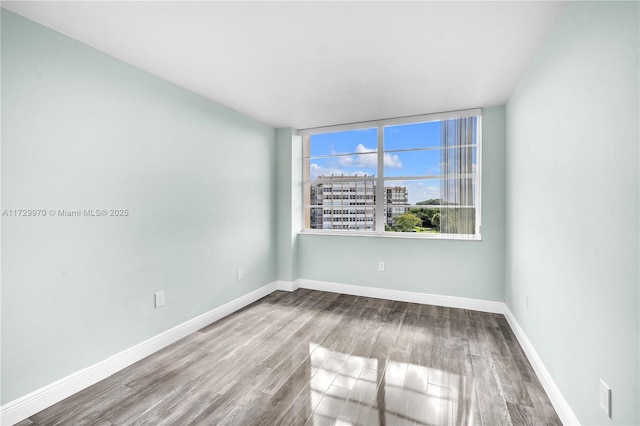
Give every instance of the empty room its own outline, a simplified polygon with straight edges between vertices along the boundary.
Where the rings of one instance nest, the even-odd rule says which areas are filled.
[[[640,425],[640,1],[256,1],[3,1],[1,7],[1,248],[0,425]]]

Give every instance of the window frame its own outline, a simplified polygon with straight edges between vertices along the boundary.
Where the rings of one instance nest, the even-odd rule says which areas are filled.
[[[305,187],[311,180],[305,168],[310,156],[303,148],[302,163],[302,182],[301,189],[302,197],[301,220],[302,228],[300,232],[304,234],[335,235],[374,237],[436,239],[465,240],[481,240],[482,216],[482,108],[472,109],[430,114],[410,116],[312,128],[298,130],[298,134],[305,145],[305,138],[313,135],[376,128],[377,132],[377,175],[366,180],[373,180],[376,185],[376,201],[375,205],[376,229],[371,231],[326,229],[305,229],[305,222],[306,210],[311,207],[306,205],[305,192]],[[476,138],[476,171],[475,176],[476,182],[475,195],[475,234],[457,234],[398,232],[385,231],[386,216],[385,199],[385,182],[431,179],[425,176],[404,176],[384,177],[384,153],[396,150],[384,151],[384,128],[390,126],[414,124],[463,118],[467,117],[477,117]],[[360,181],[352,176],[345,176],[339,181]],[[413,148],[405,151],[414,151]]]

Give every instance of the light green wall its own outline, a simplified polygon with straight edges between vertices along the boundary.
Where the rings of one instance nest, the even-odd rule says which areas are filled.
[[[506,301],[577,417],[584,424],[639,424],[639,268],[639,102],[639,4],[635,2],[570,2],[507,105],[507,238]],[[608,419],[598,406],[598,382],[601,377],[612,389],[612,419]],[[525,308],[524,293],[529,294],[529,309]]]
[[[504,301],[504,240],[505,136],[504,107],[483,109],[482,223],[482,241],[472,241],[341,236],[329,235],[299,235],[299,265],[301,278],[347,284],[496,301]],[[385,261],[385,272],[378,272],[378,261]]]
[[[2,9],[2,208],[66,209],[129,208],[130,217],[84,217],[2,218],[2,404],[108,357],[187,320],[276,280],[275,237],[275,130]],[[153,309],[153,293],[160,289],[166,292],[166,306]],[[244,281],[236,282],[236,268],[244,268]]]

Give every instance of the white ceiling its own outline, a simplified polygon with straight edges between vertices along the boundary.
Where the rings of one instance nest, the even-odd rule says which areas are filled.
[[[3,1],[2,6],[126,62],[274,127],[304,128],[505,104],[566,2],[269,2],[195,2],[175,1],[111,2]]]

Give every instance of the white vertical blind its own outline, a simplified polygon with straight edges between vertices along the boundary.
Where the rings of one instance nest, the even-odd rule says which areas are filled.
[[[441,168],[444,175],[441,184],[441,204],[446,207],[441,208],[440,231],[445,234],[475,234],[474,176],[475,171],[473,159],[474,147],[474,135],[477,119],[476,117],[465,117],[446,121],[442,123],[441,132]]]

